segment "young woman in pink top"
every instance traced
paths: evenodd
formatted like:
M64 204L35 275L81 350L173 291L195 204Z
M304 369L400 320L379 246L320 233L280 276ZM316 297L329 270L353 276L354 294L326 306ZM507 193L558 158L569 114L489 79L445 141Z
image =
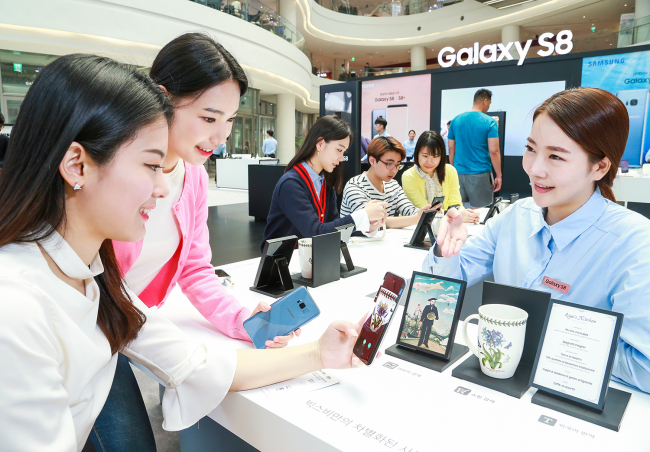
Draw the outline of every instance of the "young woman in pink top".
M187 33L173 40L160 51L152 65L149 75L171 100L174 107L174 122L169 132L169 147L162 171L170 191L168 196L158 201L154 209L144 209L143 214L148 216L147 233L143 241L134 243L114 242L114 248L120 269L127 283L148 307L162 306L176 284L205 318L223 333L233 338L250 341L242 322L258 312L270 310L269 304L260 303L252 313L225 290L213 270L207 222L208 214L208 176L203 165L218 145L226 142L239 108L240 98L248 89L248 79L242 68L231 54L208 36L200 33ZM146 416L130 416L136 403L145 410L134 376L125 358L121 357L109 398L93 429L91 438L99 450L125 451L130 449L119 445L126 430L140 431L137 446L138 451L156 450L151 429L147 424L135 429L135 424L145 424ZM267 348L282 347L293 337L293 333L267 342ZM126 403L131 410L123 410Z

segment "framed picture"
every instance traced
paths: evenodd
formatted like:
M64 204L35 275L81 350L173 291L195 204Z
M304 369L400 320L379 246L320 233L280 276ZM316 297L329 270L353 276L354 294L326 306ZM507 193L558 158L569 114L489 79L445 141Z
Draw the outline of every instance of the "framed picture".
M447 360L451 357L452 349L467 284L463 281L414 271L411 279L397 341L400 346Z

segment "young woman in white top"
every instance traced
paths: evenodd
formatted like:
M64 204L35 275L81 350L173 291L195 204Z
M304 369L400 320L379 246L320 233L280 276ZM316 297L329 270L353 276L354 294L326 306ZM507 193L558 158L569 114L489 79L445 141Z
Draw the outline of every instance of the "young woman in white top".
M110 389L118 351L143 364L167 384L162 403L166 430L186 428L214 409L230 390L242 390L287 379L324 367L348 368L360 364L351 352L360 324L333 322L318 342L273 351L217 349L206 344L192 345L175 326L148 308L123 285L110 240L137 241L145 235L146 211L169 192L160 171L166 152L172 111L166 97L146 75L107 58L88 55L71 55L59 58L44 69L29 90L15 125L0 182L3 201L0 205L0 354L4 371L0 372L0 434L3 450L81 451Z

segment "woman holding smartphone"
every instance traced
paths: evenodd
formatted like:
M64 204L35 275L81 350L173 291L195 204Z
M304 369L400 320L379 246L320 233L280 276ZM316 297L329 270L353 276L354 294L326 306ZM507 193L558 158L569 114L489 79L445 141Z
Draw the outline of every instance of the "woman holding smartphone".
M252 313L225 289L213 270L208 225L208 176L203 166L216 147L226 142L239 107L240 99L248 88L248 78L234 57L222 46L205 34L187 33L176 38L162 48L152 65L149 75L170 100L174 108L174 121L169 130L169 145L162 171L170 195L158 201L154 209L149 206L143 211L148 217L146 236L138 242L113 242L120 269L127 284L148 307L162 306L176 283L200 313L220 331L230 337L247 341L251 340L243 327L243 322L259 311L269 311L270 305L261 302ZM139 451L155 450L155 443L140 391L130 366L125 357L120 357L111 393L95 425L91 437L97 449L120 450L119 446L129 431L141 432L134 436ZM268 348L285 347L293 334L265 342Z
M458 206L464 222L469 223L479 223L479 213L470 209L464 209L460 192L459 178L455 168L447 162L447 158L444 141L440 134L434 131L424 131L415 145L414 158L415 165L402 175L402 186L406 195L416 208L426 207L436 197L445 196L442 207L445 211L451 206Z
M615 379L650 393L650 331L647 326L650 319L650 252L650 221L616 203L611 187L625 148L629 119L624 104L609 92L594 88L580 88L555 94L536 109L522 164L534 189L532 198L523 199L490 221L480 233L466 244L467 232L459 212L452 208L441 222L436 245L430 251L423 264L424 271L466 280L471 285L493 273L495 282L552 293L552 298L623 313L625 318L612 373ZM543 283L549 278L570 288L567 294Z
M273 351L216 349L208 344L192 344L176 326L145 305L122 282L111 240L138 241L145 235L146 211L169 193L160 169L166 152L173 111L162 91L143 74L108 58L89 55L67 55L49 64L39 75L24 100L12 134L4 170L0 175L0 193L11 193L0 206L0 354L6 371L0 372L0 432L5 450L81 451L111 386L119 351L144 365L168 384L162 402L166 430L185 429L213 410L228 393L292 378L325 366L345 368L360 364L351 351L361 325L335 321L318 342Z
M352 134L350 127L341 119L335 116L324 116L316 121L309 131L300 150L287 166L284 174L275 187L265 229L263 245L265 240L293 235L303 238L333 232L338 225L354 224L357 231L369 232L375 231L386 216L386 204L375 201L368 203L365 208L340 218L337 205L337 193L341 193L343 182L343 167L344 153L349 147Z

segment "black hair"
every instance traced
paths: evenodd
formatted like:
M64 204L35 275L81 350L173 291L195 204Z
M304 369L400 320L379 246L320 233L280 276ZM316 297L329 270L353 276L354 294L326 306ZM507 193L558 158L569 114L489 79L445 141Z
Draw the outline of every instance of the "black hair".
M411 129L411 131L410 129L408 133L410 134L410 132L414 132L412 133L416 134L415 130Z
M387 121L381 116L380 116L375 120L375 124L381 124L385 129L387 125Z
M484 100L491 100L492 95L492 91L483 88L476 91L473 102L476 103L481 102Z
M231 80L237 83L240 89L240 96L244 95L248 89L249 81L247 75L234 57L222 46L206 34L198 33L186 33L171 41L162 48L156 57L150 70L150 76L157 84L165 87L175 104L181 99L191 98L193 100L199 97L208 89Z
M0 112L0 125L4 125L5 121L5 119L4 115Z
M62 56L51 63L39 74L26 95L15 123L0 179L0 191L3 201L0 205L0 247L13 243L30 243L46 238L59 228L65 228L66 218L65 182L59 171L59 165L73 142L80 143L95 164L101 167L111 162L120 146L134 139L140 130L164 117L169 125L173 118L173 109L168 99L146 74L106 57L78 54ZM132 303L124 288L111 241L107 239L102 243L99 252L105 272L95 277L100 293L97 324L108 340L113 353L121 350L136 337L145 320L144 316Z
M317 145L322 139L327 143L333 141L342 140L348 137L352 143L352 131L349 125L342 119L334 115L328 115L318 119L310 129L301 148L286 167L285 173L302 162L310 159L317 152ZM341 193L343 186L343 164L339 164L331 173L325 173L325 179L327 184L335 188L336 192Z
M267 134L271 137L273 137L274 133L274 131L269 129L269 130L266 131Z
M419 154L426 149L435 157L441 156L440 162L435 170L439 181L442 185L445 177L445 166L447 162L446 148L442 137L437 131L425 131L419 137L416 144L414 154L414 164L421 168L419 161Z

